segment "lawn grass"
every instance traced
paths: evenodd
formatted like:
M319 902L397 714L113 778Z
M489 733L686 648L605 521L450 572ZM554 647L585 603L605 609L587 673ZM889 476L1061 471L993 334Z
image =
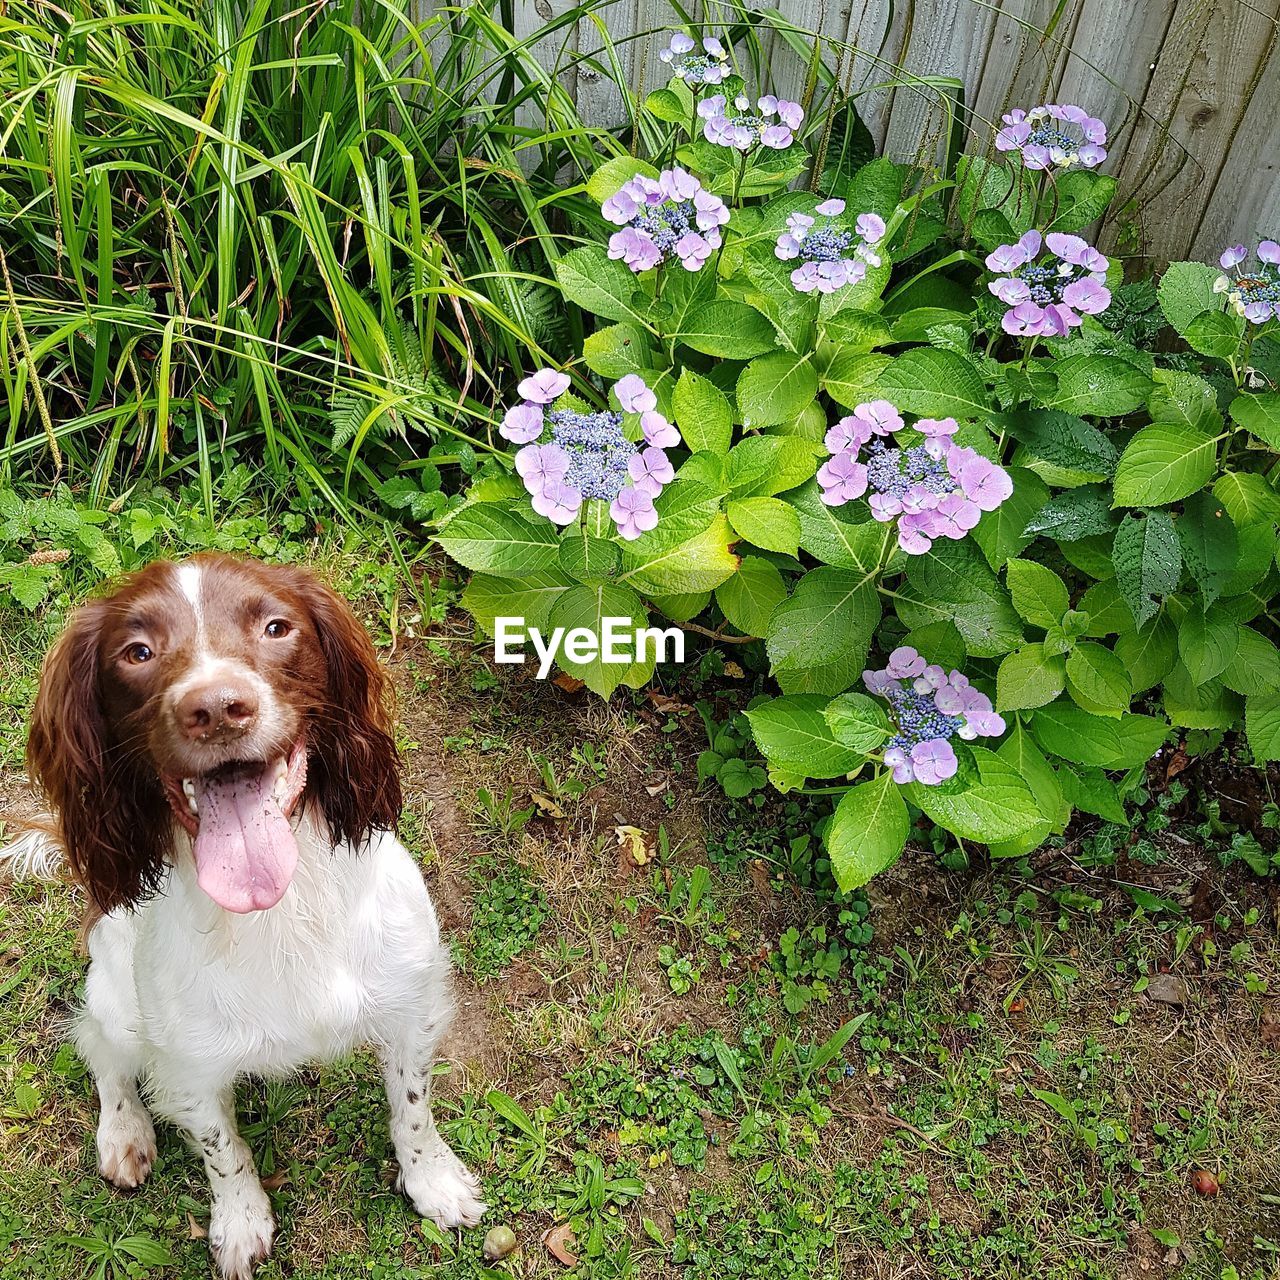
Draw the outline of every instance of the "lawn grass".
M1223 1277L1270 1278L1280 1261L1280 965L1274 890L1172 838L1159 841L1164 860L1091 872L1070 855L1045 858L1030 879L1014 863L947 873L922 847L861 894L837 902L807 886L801 824L784 798L732 804L695 787L702 726L680 691L599 702L491 665L437 581L434 626L412 623L413 592L369 583L370 550L325 549L322 567L352 587L396 674L408 798L402 834L422 863L458 961L458 1014L439 1079L439 1116L455 1148L483 1178L493 1223L514 1228L519 1252L485 1270L479 1230L448 1237L420 1222L396 1193L378 1071L365 1055L279 1083L249 1082L240 1093L242 1124L272 1193L281 1229L265 1278L564 1276L543 1235L567 1222L581 1276L818 1277ZM0 889L0 1278L208 1276L207 1191L199 1161L165 1128L155 1173L141 1194L121 1196L93 1172L93 1087L58 1032L84 974L76 939L82 900L66 886L22 883ZM0 807L20 801L21 717L33 691L33 664L57 618L10 613L0 620ZM1210 1199L1192 1191L1192 1169L1212 1171L1222 1189ZM1184 910L1136 905L1123 880Z

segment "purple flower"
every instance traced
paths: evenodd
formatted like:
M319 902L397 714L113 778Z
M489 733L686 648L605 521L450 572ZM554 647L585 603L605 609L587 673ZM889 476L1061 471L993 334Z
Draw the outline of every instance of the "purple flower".
M691 85L717 85L723 82L731 72L726 49L720 40L711 36L702 38L702 50L698 52L698 42L686 33L678 32L673 34L668 47L660 51L658 56L661 61L671 66L673 76Z
M530 444L519 450L515 456L516 471L522 478L529 493L533 495L540 494L549 483L563 481L570 467L570 456L556 444L538 445Z
M532 497L532 505L535 511L559 525L567 525L575 519L581 507L582 495L580 491L562 480L556 480L548 483Z
M746 94L738 94L730 104L725 94L716 94L699 102L696 113L704 120L703 135L710 143L746 152L758 146L781 150L789 147L794 139L794 130L800 127L804 113L799 104L768 95L758 99L754 111Z
M662 491L663 486L674 478L674 469L665 452L660 448L650 446L631 458L628 467L630 477L636 488L645 490L655 497Z
M614 392L623 411L627 413L644 413L655 410L657 405L656 395L638 374L626 374L614 384Z
M641 425L646 444L665 449L678 446L682 441L678 429L661 414L655 411L649 411L641 414Z
M846 452L836 454L819 468L817 478L822 491L820 496L823 503L830 506L838 506L862 496L866 492L868 481L866 467L856 461L853 454Z
M1214 285L1215 292L1225 293L1230 307L1251 323L1260 324L1280 315L1280 244L1266 239L1257 246L1259 265L1257 271L1240 271L1239 267L1249 255L1244 245L1238 245L1226 250L1220 258L1221 265L1233 274L1219 276Z
M911 750L910 758L916 780L925 785L936 785L954 776L958 769L958 761L952 747L945 739L938 738L915 744Z
M953 418L919 420L916 424L922 443L897 447L887 439L903 428L903 419L891 402L881 400L861 404L826 432L825 443L832 456L817 471L822 503L835 507L866 495L872 518L884 524L897 519L898 546L909 555L925 554L937 538L961 539L976 526L983 512L995 509L1012 494L1012 482L1006 471L970 449L957 446L952 438L959 427Z
M891 652L885 669L886 673L896 679L917 676L924 672L927 664L924 658L912 646L900 646Z
M688 271L697 270L721 244L721 229L730 215L722 200L704 189L696 178L678 167L663 171L656 180L642 174L634 176L601 205L604 218L622 228L609 238L608 256L621 260L636 273L652 269L674 255Z
M1107 153L1104 146L1107 136L1105 124L1076 105L1043 104L1028 111L1014 110L1001 117L1003 126L995 135L995 147L1002 152L1019 154L1024 168L1033 170L1083 168L1094 168L1105 160Z
M629 485L620 490L610 507L610 516L614 521L620 536L627 540L634 540L643 533L656 527L659 518L650 493L638 487Z
M1016 244L999 246L985 259L988 269L1001 274L987 284L990 292L1008 307L1002 318L1002 330L1014 336L1061 337L1082 324L1082 315L1098 315L1109 307L1112 295L1106 286L1107 258L1078 236L1052 232L1042 240L1049 257L1041 258L1042 238L1038 231L1029 231Z
M856 221L856 232L839 220L847 208L843 200L829 199L817 205L813 216L798 212L788 216L787 229L776 238L775 253L780 260L802 259L801 263L791 274L791 281L798 291L829 293L865 278L867 266L881 266L881 259L874 247L884 236L886 224L874 214L860 214Z
M518 383L517 392L525 400L537 405L547 405L560 397L568 388L571 380L567 374L548 368L543 368Z
M508 409L499 428L499 434L504 438L514 443L524 444L537 439L543 429L543 411L541 406L537 404L522 403Z

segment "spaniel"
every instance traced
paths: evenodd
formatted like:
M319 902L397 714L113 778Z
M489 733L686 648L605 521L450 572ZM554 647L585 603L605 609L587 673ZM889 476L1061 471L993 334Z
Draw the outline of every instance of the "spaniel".
M344 602L304 569L203 554L182 563L156 562L79 610L46 659L29 733L28 769L49 805L57 850L96 908L87 939L91 961L73 1040L96 1080L100 1109L97 1140L100 1173L119 1188L133 1189L145 1180L157 1155L151 1112L180 1126L203 1157L211 1189L210 1244L223 1277L244 1280L271 1249L274 1226L271 1205L234 1118L234 1084L242 1075L276 1076L372 1042L381 1060L401 1187L420 1214L447 1228L476 1224L484 1210L479 1184L444 1142L430 1106L433 1060L451 1014L449 957L419 868L394 833L402 796L383 673L368 635ZM50 836L28 835L8 851L11 864L50 860Z

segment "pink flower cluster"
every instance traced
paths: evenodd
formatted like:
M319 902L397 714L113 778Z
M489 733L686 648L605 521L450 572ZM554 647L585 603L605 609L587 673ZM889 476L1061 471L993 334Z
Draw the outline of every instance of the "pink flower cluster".
M937 785L956 775L959 763L950 739L954 736L971 741L979 737L996 737L1006 732L1006 721L995 711L989 697L976 689L958 669L947 673L941 666L930 664L912 646L901 646L893 651L884 670L862 672L867 690L889 702L896 730L885 748L883 759L897 783L919 782L924 785Z
M985 260L987 268L1000 275L988 285L990 292L1009 307L1001 321L1006 333L1018 336L1060 337L1082 324L1082 315L1098 315L1109 307L1112 297L1105 283L1109 260L1079 236L1061 233L1043 236L1035 229L1024 234L1017 243L998 246ZM1049 256L1038 261L1043 246L1048 248Z
M524 446L515 454L515 465L537 513L563 526L576 519L585 500L595 499L610 502L609 512L621 537L629 541L656 527L659 518L654 501L674 476L674 468L664 450L680 443L679 431L657 409L656 393L636 374L626 375L615 384L614 393L620 409L594 412L553 405L569 387L569 375L550 369L541 369L518 384L522 403L509 409L498 431L504 438ZM628 439L623 429L624 415L638 415L643 445Z
M1224 274L1215 281L1214 291L1225 294L1233 310L1251 323L1261 324L1273 318L1280 318L1280 244L1271 240L1262 240L1256 250L1259 266L1256 271L1240 271L1240 266L1248 257L1247 247L1240 243L1225 250L1218 261L1225 272L1234 272L1233 276Z
M1026 111L1016 109L1002 116L1003 128L996 133L995 144L999 151L1018 153L1025 168L1034 170L1082 168L1094 168L1105 160L1107 153L1103 145L1108 138L1104 121L1093 117L1076 105L1043 104Z
M794 140L794 132L803 122L804 112L800 104L768 95L759 98L753 111L750 98L740 92L730 104L725 94L712 95L698 103L697 114L704 121L703 130L706 140L717 145L747 152L759 145L776 150L787 149Z
M673 255L687 271L697 271L721 243L720 227L729 221L729 211L722 200L704 189L698 179L679 167L664 171L655 179L639 173L603 202L602 214L608 221L622 228L609 238L608 257L621 260L636 273L647 271Z
M846 203L839 199L829 199L817 205L813 216L797 212L788 217L786 230L778 236L775 246L776 257L785 261L801 259L801 263L791 274L791 280L797 291L831 293L848 284L855 284L864 279L868 266L880 266L881 260L875 249L886 234L886 223L877 215L869 212L858 215L854 230L835 221L845 213Z
M958 427L954 418L920 419L913 425L923 440L907 447L891 446L888 438L904 428L904 418L889 401L881 400L860 404L826 433L825 443L832 456L817 472L823 503L837 507L871 492L868 501L873 518L883 523L897 519L898 546L907 554L924 554L938 537L959 540L975 527L983 512L995 510L1013 493L1012 481L1005 470L972 449L955 444L953 437Z

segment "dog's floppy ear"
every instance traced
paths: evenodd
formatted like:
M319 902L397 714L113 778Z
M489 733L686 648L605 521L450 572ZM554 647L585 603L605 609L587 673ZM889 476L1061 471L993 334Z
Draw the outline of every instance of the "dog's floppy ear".
M155 781L131 763L136 754L110 739L101 701L99 641L108 606L100 601L83 606L47 655L32 716L27 747L28 773L50 806L58 834L75 877L102 911L132 905L157 888L164 872L168 824L164 820L165 802Z
M370 637L345 600L306 570L291 568L279 570L288 574L288 585L305 607L327 667L325 697L308 728L308 789L318 800L333 838L359 846L376 830L394 830L402 805L399 763L394 740L389 679L380 665Z

